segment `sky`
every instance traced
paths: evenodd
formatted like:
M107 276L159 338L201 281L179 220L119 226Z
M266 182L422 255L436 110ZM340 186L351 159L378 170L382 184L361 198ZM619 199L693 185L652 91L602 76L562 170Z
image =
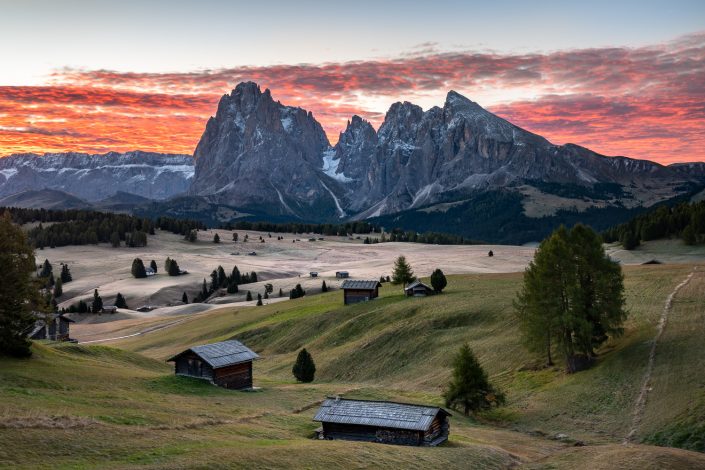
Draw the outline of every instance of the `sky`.
M408 100L424 107L442 106L447 92L453 89L515 124L542 135L557 144L576 143L607 155L622 155L662 162L705 161L705 1L482 1L281 1L120 1L0 0L0 153L78 151L94 153L140 149L159 152L192 153L220 97L241 81L252 80L271 90L275 99L313 111L333 144L353 113L380 125L390 104Z

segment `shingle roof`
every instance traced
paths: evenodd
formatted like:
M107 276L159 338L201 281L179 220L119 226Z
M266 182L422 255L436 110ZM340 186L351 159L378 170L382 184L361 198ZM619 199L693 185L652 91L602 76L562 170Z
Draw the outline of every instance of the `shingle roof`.
M352 289L373 290L381 285L378 281L360 280L347 280L342 283L341 288L344 289Z
M436 407L389 402L328 398L323 403L315 416L314 421L334 423L382 427L420 431L428 430L436 415L440 413L451 416L446 410Z
M259 356L237 340L228 340L228 341L196 346L174 356L166 361L169 362L176 360L176 358L189 351L193 352L214 368L218 368L249 361L260 358Z
M406 287L405 286L405 290L411 289L415 287L422 286L427 289L430 290L432 290L432 288L424 283L418 280L417 280L413 282Z

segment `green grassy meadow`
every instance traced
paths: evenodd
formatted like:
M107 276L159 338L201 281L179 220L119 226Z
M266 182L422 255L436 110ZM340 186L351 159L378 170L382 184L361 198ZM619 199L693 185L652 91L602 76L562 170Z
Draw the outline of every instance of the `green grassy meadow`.
M705 468L704 440L705 430L705 352L702 347L705 330L705 270L701 267L674 301L666 329L657 348L651 390L634 445L621 445L631 425L633 406L642 383L651 344L667 296L695 268L691 265L651 265L625 268L629 315L625 335L604 345L595 368L568 376L559 367L548 369L522 348L511 304L521 281L521 274L451 275L445 294L427 298L405 298L399 287L385 284L378 300L344 308L340 291L255 308L223 309L197 315L164 329L100 346L36 343L31 360L0 358L0 467L21 468L505 468L521 465L532 468ZM462 342L469 343L492 378L507 394L507 406L469 419L453 411L450 442L438 448L415 448L365 443L314 440L316 406L326 395L395 400L442 405L441 392L449 377L451 358ZM237 337L263 357L254 366L255 392L237 392L220 389L202 381L174 376L165 358L190 346ZM314 384L296 384L290 371L299 348L307 347L317 364Z

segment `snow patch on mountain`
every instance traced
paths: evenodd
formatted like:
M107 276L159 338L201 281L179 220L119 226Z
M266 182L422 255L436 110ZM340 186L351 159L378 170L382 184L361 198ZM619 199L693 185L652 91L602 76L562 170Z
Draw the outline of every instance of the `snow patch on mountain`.
M324 152L322 156L323 160L323 165L322 170L325 174L338 181L345 183L354 181L353 179L348 177L343 173L337 173L338 167L340 163L340 159L336 157L336 152L334 148L330 148Z

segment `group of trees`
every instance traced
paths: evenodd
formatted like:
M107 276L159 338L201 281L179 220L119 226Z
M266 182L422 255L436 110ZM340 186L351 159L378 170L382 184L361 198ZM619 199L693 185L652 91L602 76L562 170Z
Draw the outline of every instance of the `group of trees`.
M30 241L36 248L105 243L111 243L112 246L117 247L124 243L127 247L138 247L147 245L147 234L153 235L156 228L183 235L194 229L206 229L205 224L196 221L175 219L168 217L159 217L154 221L148 218L142 218L129 215L88 210L57 210L9 208L9 212L13 221L18 224L40 223L26 233ZM50 222L50 225L43 225Z
M290 291L289 298L291 299L295 299L303 297L307 294L300 284L296 284L295 288Z
M620 266L605 254L600 236L588 227L578 224L569 230L562 226L540 244L534 258L525 272L523 286L515 302L515 306L526 346L532 351L545 355L548 364L552 366L554 353L558 352L566 364L567 371L572 373L588 367L596 355L595 350L611 336L619 336L622 332L621 326L626 317L623 278Z
M219 265L217 269L213 270L210 275L210 284L204 279L199 293L193 298L193 302L203 302L216 291L221 288L225 288L228 294L238 293L240 285L252 283L259 281L256 271L241 273L237 266L234 266L230 274L226 274L224 268Z
M165 261L164 268L165 272L170 276L178 276L182 274L182 272L176 260L169 257ZM155 273L157 272L157 266L154 260L151 262L151 266Z
M381 234L380 242L408 242L428 244L449 245L456 245L477 244L481 242L469 239L463 236L448 233L432 232L419 233L415 231L406 231L399 229L393 229L388 233Z
M93 297L90 304L82 299L66 308L61 309L61 313L77 313L81 314L90 313L94 313L94 314L103 312L104 305L103 300L99 293L98 289L94 289ZM115 302L115 306L119 308L128 308L124 297L118 292Z
M61 263L61 271L59 275L55 277L52 264L46 259L39 267L39 271L37 275L40 281L40 286L44 289L45 295L49 297L49 302L52 306L57 304L56 298L57 299L63 296L63 284L72 281L72 276L68 265Z
M220 229L231 230L242 230L281 233L296 233L301 234L308 233L312 233L324 235L345 235L354 233L365 234L382 231L378 227L365 221L359 221L349 222L342 224L325 224L287 223L254 222L242 221L221 225Z
M605 230L602 235L604 241L610 243L619 241L625 249L630 250L640 245L641 241L646 241L665 238L679 238L689 245L705 243L705 200L694 203L682 203L672 207L664 205L634 218L627 222Z

